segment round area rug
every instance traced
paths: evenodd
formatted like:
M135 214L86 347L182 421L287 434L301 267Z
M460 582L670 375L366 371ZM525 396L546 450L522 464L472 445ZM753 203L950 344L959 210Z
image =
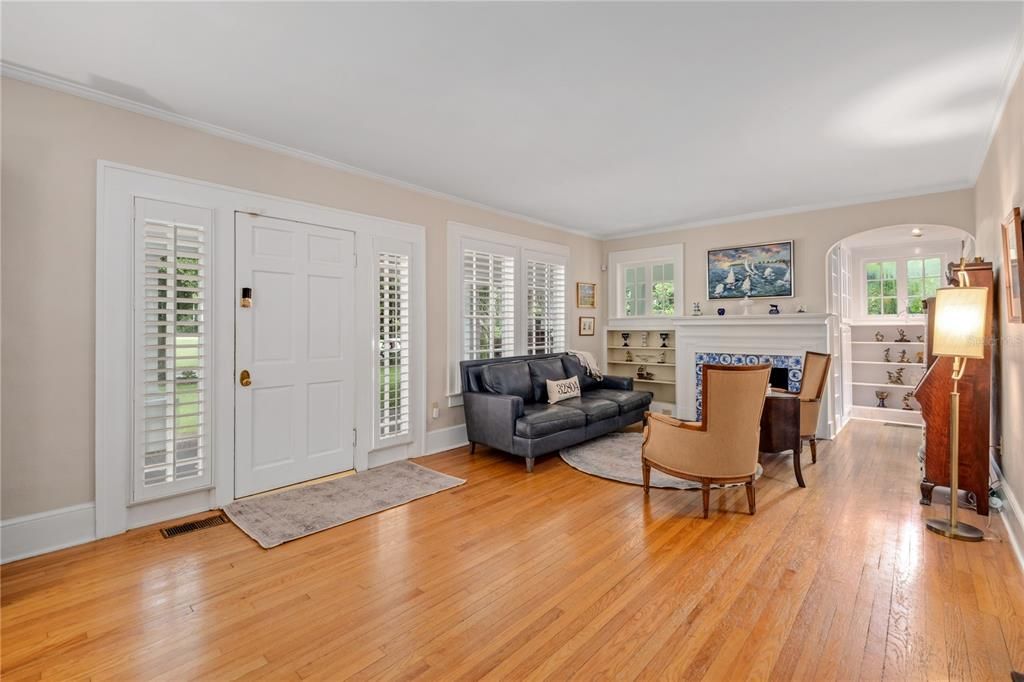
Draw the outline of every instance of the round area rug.
M614 432L578 445L565 448L560 451L561 458L572 467L585 473L602 478L642 486L641 453L643 434L638 432ZM650 483L651 487L682 489L700 489L700 483L676 478L652 468ZM763 469L758 465L756 477L760 477ZM744 484L713 485L714 488Z

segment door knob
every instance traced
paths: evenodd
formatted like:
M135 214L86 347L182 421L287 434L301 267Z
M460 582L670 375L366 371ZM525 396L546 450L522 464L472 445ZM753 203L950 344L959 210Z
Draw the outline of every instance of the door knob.
M250 386L252 382L250 373L247 369L243 369L240 373L239 378L239 382L241 386L246 387Z

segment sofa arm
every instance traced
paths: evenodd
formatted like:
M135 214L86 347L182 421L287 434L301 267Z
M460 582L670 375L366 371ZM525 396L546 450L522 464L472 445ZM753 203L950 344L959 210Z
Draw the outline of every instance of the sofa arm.
M600 383L600 388L605 388L619 390L634 390L633 378L629 377L612 376L605 375Z
M513 449L513 438L515 431L515 421L524 414L524 400L518 396L476 392L464 392L463 397L468 440L472 443L480 443L509 452Z

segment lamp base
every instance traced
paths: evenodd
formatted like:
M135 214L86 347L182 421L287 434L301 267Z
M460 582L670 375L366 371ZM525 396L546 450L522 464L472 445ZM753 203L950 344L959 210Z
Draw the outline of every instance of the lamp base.
M965 523L957 523L955 527L951 526L948 520L940 519L931 519L926 522L927 529L935 533L954 539L963 541L974 542L982 541L984 538L984 532L980 529Z

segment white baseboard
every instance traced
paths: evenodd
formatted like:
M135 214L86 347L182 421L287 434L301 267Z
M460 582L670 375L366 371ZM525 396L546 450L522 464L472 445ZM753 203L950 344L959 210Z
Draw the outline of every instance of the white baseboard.
M89 542L95 540L95 504L91 502L9 519L0 522L0 563L6 563Z
M1002 516L1010 544L1020 567L1024 572L1024 510L1013 491L1008 484L997 464L992 460L992 467L1001 483L1001 489L1007 504L1002 512Z
M468 441L465 424L462 424L450 427L427 432L426 437L426 446L424 454L432 454L460 447L468 444Z

